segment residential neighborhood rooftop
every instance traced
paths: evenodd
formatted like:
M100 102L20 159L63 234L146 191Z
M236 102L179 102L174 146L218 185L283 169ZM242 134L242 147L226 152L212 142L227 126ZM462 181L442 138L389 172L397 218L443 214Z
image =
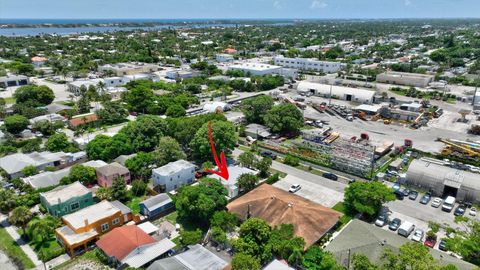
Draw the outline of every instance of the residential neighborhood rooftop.
M73 197L83 196L84 195L89 193L90 191L83 185L79 182L78 181L68 185L62 186L60 186L48 192L42 193L41 194L51 206L68 200Z

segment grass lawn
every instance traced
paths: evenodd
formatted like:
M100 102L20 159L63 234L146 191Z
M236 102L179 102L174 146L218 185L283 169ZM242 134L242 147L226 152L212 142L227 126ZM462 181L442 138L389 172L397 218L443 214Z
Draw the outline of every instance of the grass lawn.
M6 105L7 104L14 104L16 101L16 99L12 97L9 97L5 98Z
M44 254L46 261L48 261L52 259L57 257L65 252L63 248L53 236L52 238L40 245L35 244L32 240L29 244L34 250L37 254Z
M340 229L341 228L351 220L352 220L354 216L353 216L346 211L345 206L343 202L339 202L333 206L332 209L342 213L344 214L340 219L339 221L340 225L338 229Z
M178 213L175 211L171 213L166 216L165 215L165 219L174 225L177 223Z
M18 245L10 236L7 232L3 227L0 227L0 249L4 252L10 257L15 258L21 262L26 269L30 268L34 268L35 266L33 263Z
M133 214L138 214L140 211L140 206L139 204L142 200L143 202L143 197L134 197L131 201L127 203L127 206L131 209Z

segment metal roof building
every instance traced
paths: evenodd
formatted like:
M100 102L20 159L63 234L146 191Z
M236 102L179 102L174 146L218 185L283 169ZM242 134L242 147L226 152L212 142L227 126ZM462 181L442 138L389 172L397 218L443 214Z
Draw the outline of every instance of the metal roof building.
M334 98L343 100L369 104L373 103L375 91L368 90L348 87L339 86L308 82L303 81L298 84L297 91L300 93L312 93L317 96L326 97L330 97L330 93L333 99Z
M457 200L480 203L480 174L478 174L449 167L421 159L422 160L413 160L409 167L406 177L406 180L408 184L421 187L430 190L434 195L443 197L448 196L456 196Z
M227 266L227 262L222 259L204 247L198 244L189 246L189 250L174 256L156 261L146 269L149 270L173 270L171 269L180 270L220 270Z

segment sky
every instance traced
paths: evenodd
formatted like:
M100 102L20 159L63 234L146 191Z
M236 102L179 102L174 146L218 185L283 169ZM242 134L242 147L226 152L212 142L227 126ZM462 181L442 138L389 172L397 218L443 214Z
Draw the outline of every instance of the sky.
M480 17L480 0L138 0L134 1L130 0L0 0L0 18L6 19L15 18L64 19L100 19L123 18L181 19L202 18L248 18L252 19L283 18L306 19L359 18L462 18L466 17L475 18Z

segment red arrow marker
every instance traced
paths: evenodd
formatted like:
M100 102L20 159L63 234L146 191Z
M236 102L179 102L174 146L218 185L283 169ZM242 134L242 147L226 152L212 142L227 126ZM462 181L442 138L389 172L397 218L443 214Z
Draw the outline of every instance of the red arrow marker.
M219 170L215 171L211 170L206 170L207 172L218 175L227 181L228 181L229 177L229 174L226 161L225 155L223 151L221 152L220 157L221 160L218 159L217 153L214 145L211 126L211 122L210 120L208 128L209 136L209 140L214 158L214 160Z

